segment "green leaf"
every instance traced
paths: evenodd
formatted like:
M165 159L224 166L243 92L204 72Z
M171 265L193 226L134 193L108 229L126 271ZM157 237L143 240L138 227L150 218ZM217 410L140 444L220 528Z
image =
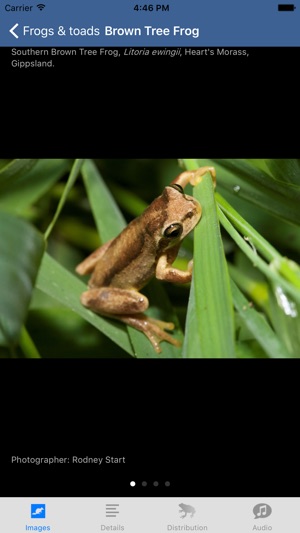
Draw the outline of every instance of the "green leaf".
M23 324L26 318L27 313L37 273L44 249L44 239L40 233L28 223L18 218L7 213L0 213L0 272L1 286L0 313L0 343L9 346L13 348L18 342Z
M229 160L217 160L202 160L200 165L212 165L216 168L217 176L217 190L231 195L248 201L275 216L299 226L300 223L298 206L300 197L300 187L293 184L281 183L273 179L269 174L242 160L235 159Z
M266 159L265 162L271 173L278 181L297 185L300 186L300 159Z
M7 188L11 188L15 183L18 180L28 173L31 168L35 165L38 160L36 159L14 159L9 162L0 168L0 193L2 194Z
M9 164L12 160L10 159L0 159L0 170L2 169Z
M193 339L185 340L184 357L197 357L198 352L205 358L235 357L234 340L234 318L228 271L220 231L211 175L207 173L200 184L195 187L194 196L202 206L202 217L194 232L194 267L193 271L194 281L194 291L191 295L187 318L187 323L194 320L193 315L196 311L198 336L200 344L198 350L191 352L188 346L194 344ZM189 160L184 160L186 167L192 169L200 166L197 161ZM189 325L188 335L194 337ZM195 302L191 299L195 297Z
M48 191L51 186L63 176L68 169L70 164L68 160L64 159L45 159L39 161L32 167L28 171L27 166L23 166L22 170L22 174L16 182L7 181L0 194L0 209L11 212L17 214L21 214L27 207L31 205Z
M285 181L274 180L270 175L262 170L257 168L243 160L234 159L211 160L217 164L221 165L222 168L230 171L233 175L252 186L255 185L255 190L259 194L264 194L271 198L272 201L280 200L282 196L287 200L292 200L292 204L295 200L295 194L299 199L300 195L300 187L293 184L288 185ZM278 168L274 162L273 164L273 168ZM271 160L269 160L269 165L271 164ZM289 205L287 201L285 205Z

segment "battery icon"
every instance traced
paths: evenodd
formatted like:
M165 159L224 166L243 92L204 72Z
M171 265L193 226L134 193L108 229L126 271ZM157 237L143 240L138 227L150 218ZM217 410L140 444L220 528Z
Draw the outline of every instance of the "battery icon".
M297 8L296 7L294 4L278 4L278 11L293 11Z

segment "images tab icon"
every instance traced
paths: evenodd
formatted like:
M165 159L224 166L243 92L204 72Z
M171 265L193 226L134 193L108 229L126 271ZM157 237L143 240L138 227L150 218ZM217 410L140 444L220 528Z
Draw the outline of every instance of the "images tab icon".
M46 518L46 505L44 504L31 504L31 518L35 518L42 519Z

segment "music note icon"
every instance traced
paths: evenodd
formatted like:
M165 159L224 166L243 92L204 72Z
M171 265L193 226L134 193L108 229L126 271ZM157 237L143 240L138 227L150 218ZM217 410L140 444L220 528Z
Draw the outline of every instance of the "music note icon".
M256 516L258 517L261 516L265 516L267 513L267 507L266 505L262 505L259 507L259 511Z
M265 518L271 514L272 513L272 509L268 504L262 503L261 504L257 504L253 509L253 512L255 516L255 518Z

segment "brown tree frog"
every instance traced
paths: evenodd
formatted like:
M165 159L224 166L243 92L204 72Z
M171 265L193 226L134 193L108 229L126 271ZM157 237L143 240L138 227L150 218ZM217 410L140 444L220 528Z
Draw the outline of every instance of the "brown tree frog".
M183 271L172 266L177 256L180 245L185 236L190 233L200 220L202 212L201 204L191 196L184 194L184 189L187 184L196 185L202 180L203 175L209 172L215 184L215 169L211 167L201 167L196 170L183 172L169 185L163 191L140 216L135 219L115 238L104 244L77 266L76 271L79 275L92 274L88 284L88 290L81 295L81 302L84 306L101 315L118 320L143 332L149 339L157 353L161 352L159 342L166 341L178 347L181 343L164 330L174 330L174 324L151 318L144 314L149 304L148 300L140 291L154 276L161 280L179 283L191 282L193 261L189 262L187 270Z

